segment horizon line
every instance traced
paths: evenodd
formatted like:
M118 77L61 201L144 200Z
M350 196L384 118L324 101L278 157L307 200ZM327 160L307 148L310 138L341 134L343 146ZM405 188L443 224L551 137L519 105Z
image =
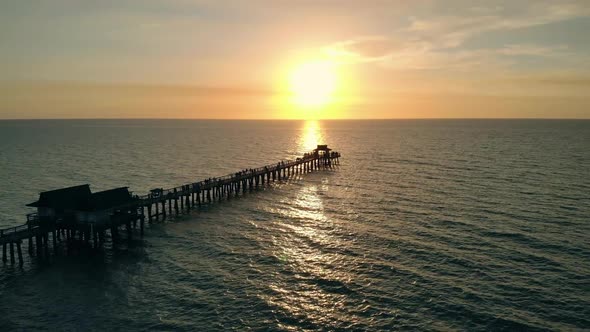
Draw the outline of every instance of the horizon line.
M586 118L560 117L443 117L401 118L330 118L312 119L290 118L204 118L128 118L124 117L118 118L111 118L0 118L0 121L50 121L59 120L63 121L72 120L187 120L198 121L202 120L217 121L372 121L395 120L590 120L590 117Z

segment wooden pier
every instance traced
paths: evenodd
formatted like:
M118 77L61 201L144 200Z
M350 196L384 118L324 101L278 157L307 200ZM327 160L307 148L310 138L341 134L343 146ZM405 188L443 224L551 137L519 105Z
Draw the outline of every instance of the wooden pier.
M153 189L147 194L142 196L132 195L123 187L97 193L91 193L88 185L67 188L41 193L39 201L27 205L38 208L38 212L29 214L24 225L4 229L0 229L0 244L2 248L2 259L5 265L9 259L12 266L18 257L19 266L23 265L22 245L26 242L28 254L42 259L50 257L50 246L57 255L60 241L65 243L68 250L76 244L97 249L102 247L108 234L114 243L121 241L120 230L123 227L127 239L132 239L134 231L139 226L139 234L143 237L146 219L149 222L164 220L168 217L186 213L198 207L235 196L241 195L274 182L284 180L292 176L335 167L339 163L340 153L332 151L325 145L319 145L316 149L295 160L285 161L253 169L242 170L222 177L211 178L169 189Z

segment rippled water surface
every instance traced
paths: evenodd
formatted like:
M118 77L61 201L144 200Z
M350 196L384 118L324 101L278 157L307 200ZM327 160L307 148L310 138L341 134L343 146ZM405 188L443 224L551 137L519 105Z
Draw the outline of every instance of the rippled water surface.
M0 227L22 224L28 202L34 201L40 191L89 182L94 191L124 185L141 194L154 187L169 187L298 156L318 143L326 143L344 154L339 169L309 174L196 211L190 215L149 225L145 237L95 253L59 254L46 264L29 257L23 268L0 265L0 329L105 330L147 329L162 330L371 330L561 330L590 328L590 121L461 120L347 121L296 122L276 121L93 120L89 121L0 121Z

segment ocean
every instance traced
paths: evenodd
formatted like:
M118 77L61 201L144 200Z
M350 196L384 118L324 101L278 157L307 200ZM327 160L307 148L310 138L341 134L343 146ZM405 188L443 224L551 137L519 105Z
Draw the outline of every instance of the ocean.
M36 200L40 191L88 183L94 191L127 185L137 195L159 187L171 187L299 156L319 144L326 144L342 154L340 167L296 177L165 222L149 223L144 237L105 247L104 251L66 255L64 251L45 262L27 256L23 268L0 263L0 330L49 330L278 331L507 330L590 330L590 120L393 120L371 121L248 121L180 120L42 120L38 121L0 121L0 228L22 224L29 209L24 205Z

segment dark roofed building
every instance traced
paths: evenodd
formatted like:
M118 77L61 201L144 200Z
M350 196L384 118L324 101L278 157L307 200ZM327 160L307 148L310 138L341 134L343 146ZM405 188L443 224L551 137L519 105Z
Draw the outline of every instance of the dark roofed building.
M325 155L329 154L332 149L328 148L328 146L326 145L317 145L317 147L318 148L314 149L314 153L320 155Z
M137 199L132 196L127 187L123 187L92 193L88 184L55 190L40 193L39 200L26 205L32 207L37 207L39 219L42 221L61 219L76 222L89 222L94 223L99 222L108 221L113 213L127 204L132 202Z
M97 211L114 208L115 207L124 205L133 201L134 200L132 196L127 187L122 187L94 193L90 196L90 203L88 207L88 211Z
M38 201L26 205L34 208L36 206L38 217L41 222L46 222L58 219L71 219L75 217L75 212L85 208L91 196L90 188L88 184L48 191L40 193Z
M39 200L29 204L26 206L41 208L48 208L66 210L75 210L83 208L90 198L91 194L90 188L88 184L75 186L40 193Z

